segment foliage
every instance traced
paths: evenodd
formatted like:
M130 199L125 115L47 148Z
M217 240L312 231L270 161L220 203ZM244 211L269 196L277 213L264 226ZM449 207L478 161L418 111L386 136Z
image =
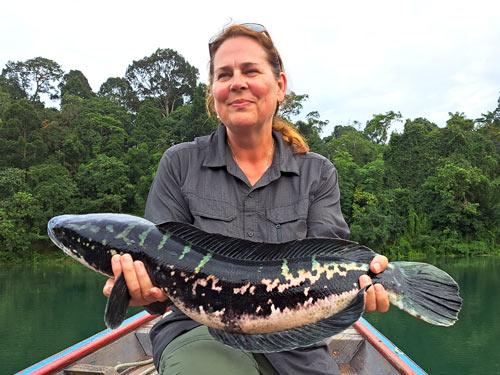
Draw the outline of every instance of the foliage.
M62 80L59 85L62 105L68 100L69 100L68 96L77 96L83 99L88 99L95 95L92 90L89 84L87 79L80 70L71 70L70 72L64 75Z
M41 57L37 57L23 62L19 61L17 62L9 61L6 65L2 72L2 76L8 85L18 89L22 92L23 96L27 98L32 102L39 101L41 94L48 94L51 99L57 99L59 95L56 84L61 78L63 74L61 67L55 62L49 59Z
M319 112L314 111L307 114L305 121L300 120L296 122L295 126L303 136L311 149L321 154L325 155L325 150L323 150L323 144L321 137L321 133L322 131L328 123L328 120L321 120Z
M47 153L47 149L40 138L41 123L38 112L28 100L24 99L20 99L12 103L5 112L2 125L0 128L0 154L2 154L2 159L0 159L0 167L8 167L25 168L36 160L44 157Z
M108 77L95 95L82 71L63 72L57 63L40 57L22 62L8 62L0 77L0 262L39 258L34 245L47 244L46 223L50 217L63 213L122 212L142 215L159 160L168 146L213 132L218 124L217 117L207 115L205 104L206 85L197 82L198 72L178 52L168 49L159 49L151 55L130 64L124 77ZM402 120L401 113L393 111L374 115L364 126L359 122L335 126L331 134L323 136L328 123L316 110L300 118L303 104L309 95L289 92L277 114L293 123L304 136L312 150L330 159L338 170L342 209L351 230L351 238L393 258L401 257L410 258L426 255L464 255L500 252L500 97L497 108L473 121L460 112L450 113L445 127L440 127L423 118L407 119L401 132L388 133L394 123ZM40 95L62 98L60 109L45 108Z
M390 127L394 121L401 121L402 116L398 111L397 113L390 111L385 114L381 114L375 115L372 120L368 121L364 130L364 134L368 136L371 140L377 144L385 144L388 136L388 131Z
M127 68L126 78L137 95L140 100L152 99L156 102L166 117L177 107L187 103L191 100L198 76L198 70L192 66L179 54L175 50L168 49L159 49L150 56L134 62Z
M134 92L128 80L124 78L118 77L112 77L107 79L107 81L102 84L99 90L98 95L102 97L106 97L115 103L125 108L129 111L133 113L137 112L140 105L136 92Z
M293 117L299 115L303 107L302 102L309 98L307 94L299 95L292 91L285 95L285 99L281 104L279 108L278 115L288 121L293 122Z
M29 192L20 191L15 193L7 200L0 201L0 247L1 245L0 259L11 260L18 256L24 257L30 253L30 246L37 238L39 234L35 227L34 223L36 214L40 211L40 207L37 203L35 198Z

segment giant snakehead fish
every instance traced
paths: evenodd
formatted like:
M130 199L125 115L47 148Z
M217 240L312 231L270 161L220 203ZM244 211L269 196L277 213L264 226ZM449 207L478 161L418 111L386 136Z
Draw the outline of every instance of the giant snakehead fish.
M312 345L342 331L358 320L364 310L364 288L360 289L358 278L364 274L370 275L373 282L382 284L387 291L392 304L414 316L434 325L451 326L456 320L462 304L457 283L445 272L429 264L413 262L391 262L386 270L378 275L369 272L369 263L376 254L368 248L347 240L327 238L311 238L275 244L254 242L204 232L188 224L170 222L156 225L142 218L121 214L88 214L84 215L63 215L52 218L48 224L48 233L53 242L66 253L91 269L112 278L111 257L115 254L130 254L134 260L142 260L154 286L161 288L173 304L195 321L207 326L213 337L226 345L253 352L276 352ZM105 318L106 325L111 328L117 328L125 318L130 296L122 273L116 280L106 307Z

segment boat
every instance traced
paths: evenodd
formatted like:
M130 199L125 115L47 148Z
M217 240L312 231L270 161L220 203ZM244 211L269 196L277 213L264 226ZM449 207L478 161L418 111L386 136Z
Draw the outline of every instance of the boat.
M144 311L133 316L124 321L120 327L114 330L107 329L37 363L17 373L19 375L126 375L153 375L157 374L152 361L152 347L149 338L149 332L151 328L161 317L157 315L151 315ZM428 374L362 317L357 322L347 329L327 340L332 355L337 361L341 374L346 375L389 375L393 374L416 375Z

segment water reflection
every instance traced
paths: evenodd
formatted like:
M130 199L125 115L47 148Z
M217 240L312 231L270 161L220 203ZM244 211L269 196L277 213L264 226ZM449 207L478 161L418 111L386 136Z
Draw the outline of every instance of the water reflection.
M365 314L365 318L381 331L425 370L431 374L500 374L500 357L498 353L498 338L500 334L500 320L498 319L500 306L498 286L500 281L500 257L478 257L467 259L440 259L431 262L451 275L460 285L460 294L464 300L463 306L459 316L459 320L453 327L439 327L433 326L412 317L394 307L386 314L379 314L375 313Z
M9 374L16 372L89 336L105 328L103 317L106 300L101 291L105 281L104 276L92 272L77 264L67 265L45 265L37 266L29 265L1 266L0 271L0 318L2 323L0 327L0 362L2 366L2 373Z
M77 264L63 265L21 266L0 266L0 353L1 373L11 374L28 366L88 337L104 328L103 317L106 300L101 291L105 280L104 276L92 272ZM497 340L500 335L500 321L499 317L500 303L498 285L500 285L500 257L479 257L470 259L442 259L430 261L453 276L459 283L464 304L457 323L452 327L435 327L410 316L393 307L387 314L370 313L364 315L368 320L430 374L500 374L500 357L497 352L499 346ZM129 314L138 312L136 307Z

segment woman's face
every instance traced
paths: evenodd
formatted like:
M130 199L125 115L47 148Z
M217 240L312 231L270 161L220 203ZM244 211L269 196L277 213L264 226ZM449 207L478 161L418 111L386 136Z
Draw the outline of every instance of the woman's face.
M219 47L214 57L214 76L212 91L216 111L220 119L228 128L272 125L272 121L276 108L277 103L283 101L286 88L286 76L281 72L279 79L274 76L265 51L254 39L246 37L235 37L227 40Z

